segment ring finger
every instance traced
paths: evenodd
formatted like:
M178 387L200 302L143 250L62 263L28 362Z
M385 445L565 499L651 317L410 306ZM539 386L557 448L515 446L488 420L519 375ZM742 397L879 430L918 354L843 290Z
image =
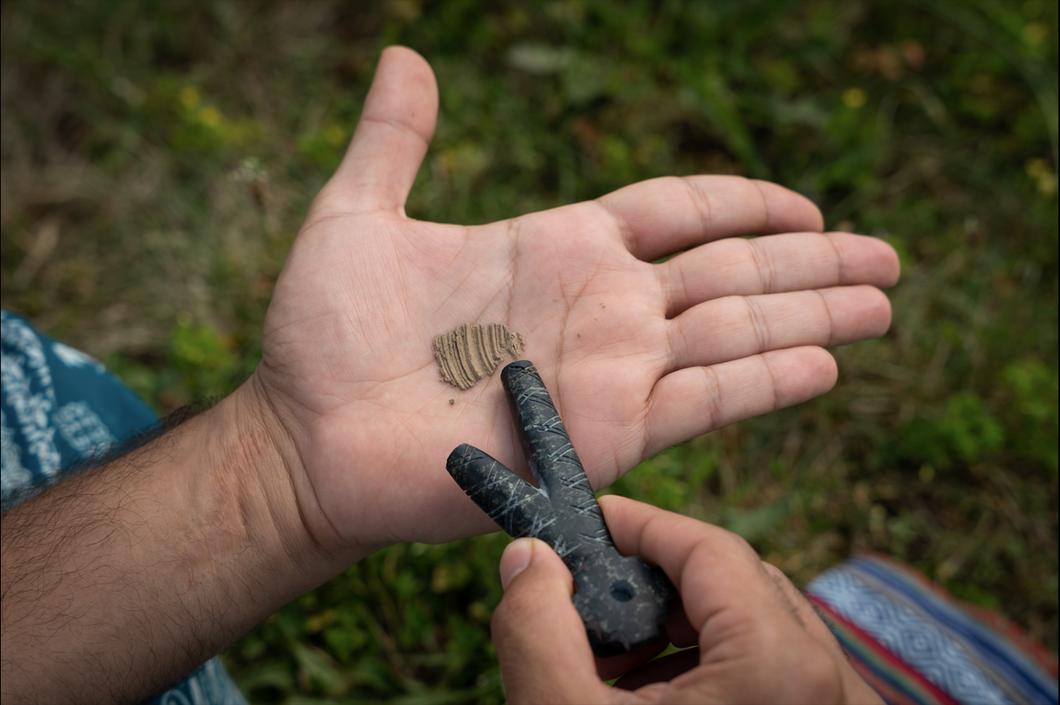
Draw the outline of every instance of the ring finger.
M890 326L891 310L887 297L873 286L843 286L825 289L756 296L730 296L697 305L668 322L669 372L689 367L704 366L745 358L765 352L808 345L825 347L844 344L882 335Z

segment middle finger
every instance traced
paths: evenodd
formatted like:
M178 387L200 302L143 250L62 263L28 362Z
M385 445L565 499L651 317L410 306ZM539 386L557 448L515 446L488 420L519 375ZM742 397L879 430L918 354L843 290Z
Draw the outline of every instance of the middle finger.
M666 296L667 318L672 317L700 303L727 296L746 296L859 284L889 287L897 282L900 268L896 253L888 244L876 238L846 233L813 233L805 232L749 238L731 238L702 245L656 266Z

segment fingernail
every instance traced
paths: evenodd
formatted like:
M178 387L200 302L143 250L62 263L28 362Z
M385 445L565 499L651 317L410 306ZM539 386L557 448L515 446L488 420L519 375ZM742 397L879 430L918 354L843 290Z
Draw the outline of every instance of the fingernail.
M532 539L526 538L521 538L513 541L504 549L500 563L500 575L502 583L502 588L506 590L510 582L528 566L533 553Z

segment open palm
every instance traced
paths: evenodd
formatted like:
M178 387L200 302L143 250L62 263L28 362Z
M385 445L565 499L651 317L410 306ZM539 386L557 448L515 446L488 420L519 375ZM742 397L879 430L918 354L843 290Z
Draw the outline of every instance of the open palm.
M263 360L254 381L284 429L288 466L302 519L317 541L375 548L402 540L439 542L490 530L495 527L463 494L445 471L446 455L463 441L480 447L515 469L525 469L497 374L462 392L441 380L431 349L432 338L463 323L505 323L526 339L525 357L538 365L595 487L606 486L653 452L734 421L806 400L831 388L836 376L834 361L822 347L880 335L889 327L890 305L876 286L890 286L898 277L897 256L884 242L851 234L821 234L821 215L808 200L773 184L732 177L662 178L630 186L597 200L472 228L408 219L403 206L434 130L438 94L427 62L410 50L394 47L384 52L353 142L339 170L317 198L282 272L266 322ZM787 233L751 239L734 236ZM682 252L660 265L651 261Z

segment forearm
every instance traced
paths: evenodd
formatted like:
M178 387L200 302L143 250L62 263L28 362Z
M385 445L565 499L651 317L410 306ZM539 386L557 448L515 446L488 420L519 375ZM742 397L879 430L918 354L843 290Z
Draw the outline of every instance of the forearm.
M245 387L213 408L149 444L98 469L72 479L10 511L2 518L2 696L20 702L133 701L165 687L224 647L273 610L326 577L319 567L327 562L304 537L284 461L275 451L268 416L257 409Z

